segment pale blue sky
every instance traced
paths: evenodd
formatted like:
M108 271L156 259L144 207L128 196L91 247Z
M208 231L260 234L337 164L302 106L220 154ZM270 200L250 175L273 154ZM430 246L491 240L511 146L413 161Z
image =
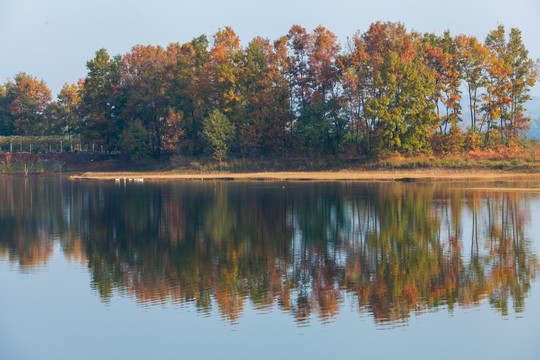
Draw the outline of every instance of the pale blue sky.
M540 58L540 2L536 0L447 1L424 0L392 1L388 0L362 1L333 0L329 1L312 0L308 1L277 0L262 2L243 0L174 1L158 0L148 1L80 0L0 0L0 83L4 82L21 70L44 80L56 95L64 82L73 83L86 74L85 64L99 48L104 47L112 54L127 53L134 44L166 45L171 42L186 42L201 34L213 35L220 27L231 25L245 44L256 35L274 39L286 34L292 24L299 24L310 30L320 24L334 32L343 43L357 31L365 32L370 24L378 20L401 21L409 28L421 32L434 32L440 34L447 28L454 34L472 34L483 40L488 32L500 23L507 28L518 27L523 31L523 38L532 58ZM540 85L533 90L533 95L540 96Z

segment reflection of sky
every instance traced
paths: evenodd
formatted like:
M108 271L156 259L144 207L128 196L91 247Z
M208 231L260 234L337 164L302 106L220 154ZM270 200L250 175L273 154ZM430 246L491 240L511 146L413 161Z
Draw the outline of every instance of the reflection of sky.
M531 194L531 220L528 234L529 234L534 248L536 253L540 255L540 196L537 194Z
M142 307L127 297L115 295L107 306L101 302L98 295L89 288L90 277L87 269L66 261L58 244L46 271L21 275L17 267L0 261L0 283L5 290L0 297L0 358L13 360L40 359L167 359L254 359L304 358L308 359L349 358L405 359L412 358L462 359L476 357L487 359L534 359L540 352L540 345L537 340L540 315L540 288L534 286L526 301L525 312L517 317L511 313L508 317L502 317L484 302L481 307L464 310L456 307L451 316L446 309L411 317L406 325L381 331L368 315L359 315L353 301L347 296L341 313L327 325L314 320L309 327L299 327L290 316L274 307L270 315L248 305L238 324L232 325L220 319L216 310L208 317L200 316L191 304L180 307L170 305Z

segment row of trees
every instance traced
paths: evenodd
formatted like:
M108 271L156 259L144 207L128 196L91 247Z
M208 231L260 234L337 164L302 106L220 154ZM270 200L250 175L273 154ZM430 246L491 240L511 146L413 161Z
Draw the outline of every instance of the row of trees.
M530 90L538 76L538 65L529 58L519 30L514 28L507 34L503 25L490 32L483 43L472 36L423 34L408 30L400 23L376 22L365 32L354 35L343 50L335 35L321 25L310 33L297 24L286 35L272 42L257 36L244 48L232 29L227 27L214 35L211 43L204 35L184 44L172 43L167 47L138 45L125 55L112 57L103 48L87 63L88 75L76 84L63 86L57 101L51 101L50 91L43 82L21 72L0 88L0 135L28 135L61 134L101 145L108 151L119 150L138 159L173 152L189 155L199 155L210 150L218 159L230 152L237 156L258 155L280 156L306 153L337 154L344 151L366 154L394 151L406 153L428 151L451 152L519 139L527 128L528 120L524 113Z

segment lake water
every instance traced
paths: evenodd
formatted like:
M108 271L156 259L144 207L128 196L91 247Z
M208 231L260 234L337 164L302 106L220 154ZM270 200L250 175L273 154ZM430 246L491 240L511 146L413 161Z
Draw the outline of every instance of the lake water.
M0 178L0 359L290 359L364 358L369 359L536 359L540 358L540 290L537 282L540 235L540 192L493 190L498 187L539 189L536 183L428 184L384 183L169 182L153 183L68 181L64 179Z

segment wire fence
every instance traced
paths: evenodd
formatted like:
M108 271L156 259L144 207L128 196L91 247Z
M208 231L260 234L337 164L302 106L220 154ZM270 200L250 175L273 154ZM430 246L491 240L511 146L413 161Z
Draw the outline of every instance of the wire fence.
M61 136L0 136L0 152L17 153L59 153L68 152L72 153L77 152L105 152L103 145L83 143L80 138L68 138Z

